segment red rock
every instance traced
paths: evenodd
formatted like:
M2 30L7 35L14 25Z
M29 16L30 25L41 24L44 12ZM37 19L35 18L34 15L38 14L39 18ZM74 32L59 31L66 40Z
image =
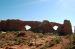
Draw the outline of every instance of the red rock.
M20 31L25 30L25 25L27 25L31 26L31 31L40 32L54 32L55 30L54 31L53 26L55 26L55 25L59 27L57 31L57 32L61 33L62 32L67 34L71 34L72 33L72 29L71 24L69 20L65 20L64 23L65 24L62 24L54 22L50 22L47 20L42 21L44 22L34 21L28 21L14 20L5 20L7 21L3 20L1 21L0 22L0 30L4 30L5 31L9 30L10 31L14 30L14 31L18 30L22 30Z

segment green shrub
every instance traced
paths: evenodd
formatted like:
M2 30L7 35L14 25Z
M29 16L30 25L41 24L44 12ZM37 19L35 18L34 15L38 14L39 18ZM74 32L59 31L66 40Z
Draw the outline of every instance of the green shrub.
M71 35L68 35L67 38L69 39L70 43L65 46L64 49L70 49L74 46L75 42L75 33Z
M69 48L71 47L67 46L63 49L71 49Z
M71 48L70 44L68 44L63 48L66 49L70 49Z
M75 41L75 32L72 36L73 41Z
M42 38L44 35L41 33L37 33L36 33L38 37L39 35L39 38Z
M56 44L60 43L61 39L59 36L54 36L56 37L52 39L52 41L55 45Z

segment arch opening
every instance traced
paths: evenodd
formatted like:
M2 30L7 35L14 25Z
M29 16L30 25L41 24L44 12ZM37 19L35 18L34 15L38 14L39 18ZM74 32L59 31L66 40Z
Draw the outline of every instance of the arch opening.
M31 28L31 26L27 25L25 25L25 29L28 30L32 29Z

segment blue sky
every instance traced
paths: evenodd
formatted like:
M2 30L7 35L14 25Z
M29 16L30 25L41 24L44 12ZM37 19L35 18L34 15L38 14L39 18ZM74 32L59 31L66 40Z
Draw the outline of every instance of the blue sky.
M32 20L34 21L37 20L37 21L48 20L52 22L54 22L63 23L63 22L65 19L70 20L73 26L75 25L75 21L74 23L75 19L74 20L75 15L75 0L0 0L0 20L2 20L6 19L4 20L9 19L14 19L29 20L33 21Z

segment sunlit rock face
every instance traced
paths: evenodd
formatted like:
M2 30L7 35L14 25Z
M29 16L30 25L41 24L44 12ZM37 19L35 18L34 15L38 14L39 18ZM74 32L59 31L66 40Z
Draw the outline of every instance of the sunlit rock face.
M27 25L25 25L25 29L27 30L31 29L31 26Z

